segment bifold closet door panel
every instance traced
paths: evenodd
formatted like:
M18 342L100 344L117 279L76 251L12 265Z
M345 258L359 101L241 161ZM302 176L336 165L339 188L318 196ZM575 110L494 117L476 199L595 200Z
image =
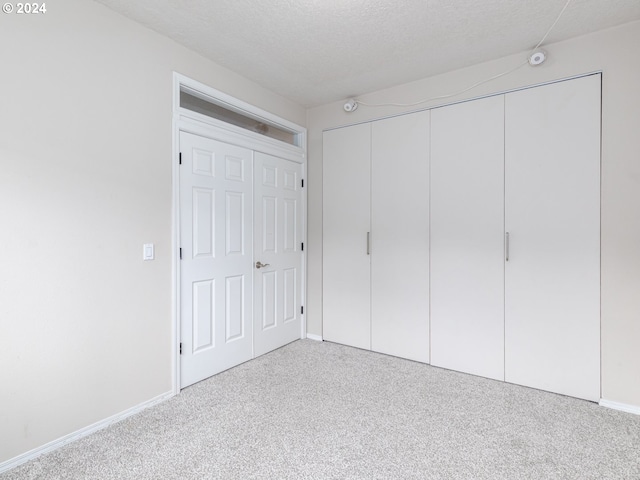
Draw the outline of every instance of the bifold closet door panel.
M323 137L323 339L366 349L371 349L370 258L367 243L370 229L370 216L371 124L363 124L324 132Z
M425 111L373 122L372 129L371 215L372 220L371 241L371 348L375 351L423 362L429 362L429 136L429 112Z
M600 116L601 76L593 75L507 94L505 99L506 199L505 227L509 235L508 260L505 265L506 282L505 313L505 349L506 381L594 401L600 399Z
M497 96L433 109L431 120L431 364L438 366L500 380L504 380L504 96Z

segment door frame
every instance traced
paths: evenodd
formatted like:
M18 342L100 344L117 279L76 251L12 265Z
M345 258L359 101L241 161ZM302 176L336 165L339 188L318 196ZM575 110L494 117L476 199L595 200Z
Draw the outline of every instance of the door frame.
M180 132L186 132L287 159L302 165L302 178L306 180L307 170L307 130L303 127L178 73L174 71L173 76L172 164L172 261L172 338L171 342L172 374L172 390L174 394L180 393L180 334L181 328L180 307L180 260L179 256L180 242L180 205L179 176ZM291 145L187 109L180 106L180 93L183 88L209 98L215 103L228 105L230 109L245 112L250 116L282 127L294 133L295 145ZM307 243L307 188L302 188L302 242ZM307 251L302 251L301 303L306 306ZM300 338L306 338L306 312L301 317L301 325Z

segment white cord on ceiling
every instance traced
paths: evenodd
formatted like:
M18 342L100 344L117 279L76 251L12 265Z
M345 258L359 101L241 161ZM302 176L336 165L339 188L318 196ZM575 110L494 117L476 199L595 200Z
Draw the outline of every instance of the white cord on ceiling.
M571 0L567 0L567 1L563 8L554 22L544 35L538 44L532 49L531 53L532 53L545 41L547 37L558 22L571 2Z
M376 104L364 102L357 98L354 100L359 104L373 107L382 106L388 106L409 107L418 105L435 100L450 98L467 92L481 85L514 72L529 63L528 59L511 69L476 83L462 90L449 94L433 97L413 103L378 103ZM534 53L539 48L556 25L562 16L572 0L567 0L565 4L556 19L535 47L531 50L530 54Z

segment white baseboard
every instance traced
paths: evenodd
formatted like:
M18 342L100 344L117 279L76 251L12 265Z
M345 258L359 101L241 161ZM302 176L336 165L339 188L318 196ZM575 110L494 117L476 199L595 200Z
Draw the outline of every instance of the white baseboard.
M322 342L323 340L322 336L313 334L307 333L306 338L307 338L311 340L318 341Z
M640 406L625 404L604 399L600 399L599 404L601 406L633 414L640 415Z
M174 392L167 392L131 408L71 433L1 463L0 464L0 474L38 457L44 454L55 450L65 445L103 429L108 427L113 424L121 421L139 412L164 401L174 396Z

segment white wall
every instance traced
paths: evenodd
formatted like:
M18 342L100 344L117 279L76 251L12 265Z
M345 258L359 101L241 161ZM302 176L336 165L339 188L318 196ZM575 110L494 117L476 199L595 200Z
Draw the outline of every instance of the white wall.
M2 15L0 26L0 113L0 463L153 398L171 391L171 296L172 74L174 70L298 124L306 123L306 110L286 100L90 0L68 0L47 4L47 14L35 16ZM146 242L156 243L156 261L142 262L142 245Z
M640 407L640 133L640 65L637 48L640 43L640 21L548 46L549 60L537 68L526 66L512 74L486 84L456 98L452 101L469 98L599 70L603 71L602 161L602 399ZM322 130L445 103L438 101L411 108L388 107L370 108L363 106L351 114L344 113L341 101L309 110L307 120L309 148L308 299L308 333L322 335ZM371 103L408 103L461 90L479 81L512 68L527 58L527 54L516 55L362 96L362 100Z

